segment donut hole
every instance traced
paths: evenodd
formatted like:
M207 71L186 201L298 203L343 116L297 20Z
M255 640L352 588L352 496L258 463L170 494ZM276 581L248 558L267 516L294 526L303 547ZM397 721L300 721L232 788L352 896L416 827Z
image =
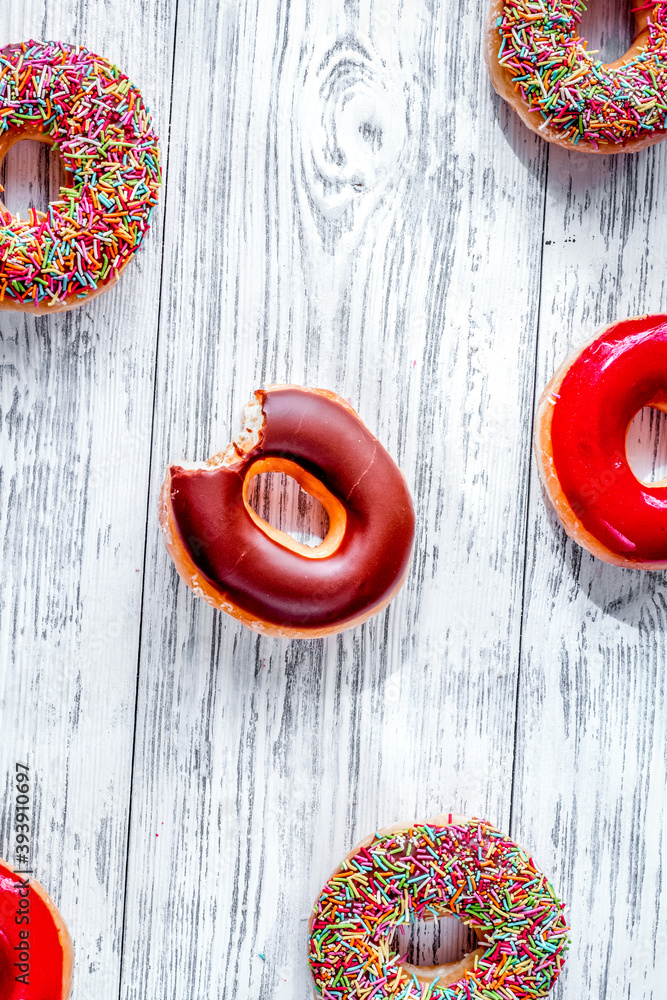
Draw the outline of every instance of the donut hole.
M248 502L258 516L275 528L284 532L298 542L313 548L319 546L329 531L329 517L323 505L308 493L290 476L284 473L272 472L258 473L248 485Z
M592 0L582 14L578 32L581 38L587 40L587 51L607 65L619 59L627 52L631 45L636 32L632 7L636 5L626 0Z
M18 141L8 150L0 167L0 183L5 192L0 191L0 199L7 210L16 218L28 220L31 207L38 212L46 212L51 201L57 200L61 187L68 184L68 177L59 155L48 142L26 138Z
M626 437L626 451L627 459L632 471L639 481L648 485L662 484L667 478L667 414L651 406L646 406L637 413L629 425Z
M402 962L417 966L438 966L460 961L463 957L476 949L478 942L475 932L454 915L446 915L438 919L416 921L398 926L394 936L393 947L398 953Z

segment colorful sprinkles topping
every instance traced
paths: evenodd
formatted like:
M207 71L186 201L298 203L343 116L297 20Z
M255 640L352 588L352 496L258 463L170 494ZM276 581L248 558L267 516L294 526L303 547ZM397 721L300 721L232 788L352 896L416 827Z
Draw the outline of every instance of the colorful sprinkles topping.
M605 65L586 51L586 41L577 36L577 28L586 5L580 0L507 0L497 21L501 42L498 54L499 63L508 71L530 112L538 112L543 118L542 130L549 126L574 145L581 143L598 149L648 137L667 128L667 2L663 0L649 5L651 12L647 26L647 43L625 65L615 68Z
M58 151L69 180L45 213L30 210L30 220L18 220L5 210L0 211L0 306L6 298L35 307L60 305L82 299L101 286L112 282L139 248L150 225L160 183L159 148L151 119L139 92L116 66L83 48L62 43L29 41L0 50L0 146L10 132L22 132L27 139L42 132Z
M309 957L318 993L328 1000L352 998L362 1000L477 1000L522 1000L546 996L561 971L567 946L567 929L562 906L549 882L520 848L483 820L474 819L453 823L443 826L421 824L396 832L375 835L374 841L343 862L323 889L313 912ZM396 925L454 913L477 933L484 954L474 953L473 967L452 985L423 984L400 964L399 954L391 947Z

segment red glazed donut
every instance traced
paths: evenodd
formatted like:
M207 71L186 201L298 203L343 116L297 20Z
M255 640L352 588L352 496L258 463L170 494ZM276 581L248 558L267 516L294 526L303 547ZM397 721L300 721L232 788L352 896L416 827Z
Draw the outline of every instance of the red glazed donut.
M0 997L4 1000L66 1000L70 996L73 960L72 942L63 920L51 899L39 883L23 874L17 874L5 861L0 861Z
M626 434L635 414L647 405L667 412L667 315L637 317L612 324L567 358L543 392L536 414L535 449L540 475L547 493L568 535L598 558L619 566L655 570L667 567L667 481L651 484L640 482L630 468L626 453Z
M110 288L140 247L150 225L160 182L159 149L149 114L138 91L117 67L86 49L60 42L27 42L6 46L0 53L0 163L13 144L22 139L32 139L57 147L68 181L44 214L31 209L28 221L13 217L0 201L0 308L40 313L65 311Z
M386 827L356 846L329 879L317 900L310 922L309 958L317 994L330 1000L360 997L384 1000L526 1000L547 995L562 969L568 941L562 905L550 883L524 851L484 820L448 814L422 822ZM397 926L419 920L431 920L454 914L475 931L479 946L459 961L439 966L414 966L402 961L392 942Z
M391 457L345 401L331 392L288 385L257 391L244 412L244 432L225 451L202 465L170 465L160 497L160 519L167 548L182 578L195 592L257 632L282 636L315 637L335 633L359 624L384 608L401 586L408 570L414 536L414 512L405 479ZM258 474L271 471L287 473L323 505L329 515L329 531L320 545L311 549L261 519L250 506L247 496L249 483Z

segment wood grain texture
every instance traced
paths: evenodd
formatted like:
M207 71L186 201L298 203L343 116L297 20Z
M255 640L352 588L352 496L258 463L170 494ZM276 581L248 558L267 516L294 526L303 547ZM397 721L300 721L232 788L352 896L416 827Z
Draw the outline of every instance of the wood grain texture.
M77 961L75 998L117 997L119 985L137 663L162 242L160 212L144 248L114 290L74 312L47 318L0 312L0 422L1 426L0 525L2 572L0 579L0 781L4 790L2 854L12 859L10 780L16 760L28 761L35 777L32 858L36 874L59 905L72 930ZM9 0L1 9L2 44L37 37L81 43L118 63L142 90L166 145L173 44L173 4L147 1L132 4L132 31L127 30L128 7L95 2L40 3ZM9 205L33 184L38 197L50 197L41 187L44 159L31 180L15 173L29 164L19 149L8 167L7 198Z
M663 945L667 929L660 888L665 841L665 753L667 734L664 717L665 574L619 570L598 561L567 540L544 503L535 473L532 478L518 726L514 814L516 827L550 868L563 872L562 890L572 903L571 922L578 931L569 961L568 981L584 984L588 996L662 997L667 964ZM571 347L588 339L598 327L618 318L666 309L664 274L658 262L667 250L665 179L667 146L660 145L646 155L594 161L550 150L540 328L537 369L540 388Z
M666 600L665 574L620 570L600 562L569 541L544 502L533 465L529 510L526 590L518 712L512 832L532 846L547 870L562 872L561 884L574 930L566 977L554 995L568 997L571 990L590 997L659 998L665 994L667 921L661 891L664 850L667 729L665 724ZM569 350L590 338L598 327L627 316L665 310L667 300L662 260L667 250L665 178L667 169L667 147L664 143L643 154L617 157L581 157L552 147L549 156L537 370L538 393ZM637 472L661 472L650 459L659 452L654 419L637 420L631 448ZM599 38L624 36L618 13L605 9L592 24Z
M447 7L436 0L142 0L10 1L2 23L6 42L35 35L83 42L126 68L154 111L167 169L157 224L116 290L75 312L43 320L0 313L0 539L0 781L5 777L0 853L13 852L10 776L16 759L27 757L35 774L35 871L64 910L77 948L73 1000L148 997L304 1000L313 994L306 958L307 921L314 898L347 849L379 825L454 808L489 817L531 851L571 903L573 952L554 995L658 1000L665 977L667 924L661 897L666 768L664 575L623 572L596 562L567 542L541 498L529 445L534 399L568 349L617 316L665 307L667 143L631 157L580 157L544 146L493 94L481 58L482 0ZM155 506L166 462L205 459L227 443L254 388L276 381L322 386L347 397L403 467L415 499L419 525L413 567L402 593L380 617L340 637L307 642L260 638L199 601L179 582L160 538ZM259 492L257 505L278 526L321 534L318 512L275 484ZM415 962L456 956L466 941L444 925L417 928L399 944ZM660 469L664 451L648 414L632 443L638 467ZM627 26L606 0L588 25L593 38L619 45ZM36 162L34 185L46 186L46 161L20 152L7 169L7 201L27 190L16 174Z
M518 656L529 431L539 279L545 149L501 109L499 123L481 61L477 5L462 6L455 27L444 11L422 6L293 3L222 5L201 0L178 8L171 154L182 170L176 188L172 169L167 199L163 296L137 727L123 995L308 997L312 989L305 957L307 916L322 882L352 842L383 822L432 814L452 804L508 823ZM382 617L340 638L310 643L260 639L212 611L178 583L159 536L153 513L166 461L205 458L227 443L252 388L276 380L328 387L348 397L400 462L413 488L420 524L412 575L400 596ZM456 57L471 66L471 75L454 77L444 68ZM207 66L205 87L195 64Z

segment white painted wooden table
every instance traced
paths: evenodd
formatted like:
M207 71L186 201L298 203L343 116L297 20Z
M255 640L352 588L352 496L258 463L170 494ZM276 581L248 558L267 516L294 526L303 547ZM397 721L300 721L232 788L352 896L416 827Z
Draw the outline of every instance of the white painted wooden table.
M316 893L348 847L381 824L453 809L488 817L531 851L570 903L573 947L555 998L663 998L667 979L667 916L663 899L667 749L665 575L621 571L596 561L568 541L543 502L529 445L535 398L566 351L611 319L667 308L667 143L630 157L585 157L545 146L493 95L481 58L483 0L74 0L4 0L0 43L36 37L81 42L117 62L143 91L161 134L164 176L160 210L144 249L115 290L69 314L40 318L0 313L0 780L4 780L0 855L13 859L13 763L27 760L33 777L32 863L69 923L77 950L73 1000L305 999L312 994L306 958L307 918ZM402 465L414 494L419 525L413 566L405 589L381 617L338 638L301 643L259 638L199 601L179 582L160 539L155 505L168 459L204 459L227 443L253 388L276 380L333 388L349 399ZM8 207L48 198L45 155L17 147L6 167ZM586 21L592 37L628 38L629 24L610 2ZM639 461L651 458L648 420L635 443ZM446 935L440 954L453 954L461 943Z

